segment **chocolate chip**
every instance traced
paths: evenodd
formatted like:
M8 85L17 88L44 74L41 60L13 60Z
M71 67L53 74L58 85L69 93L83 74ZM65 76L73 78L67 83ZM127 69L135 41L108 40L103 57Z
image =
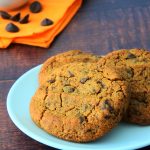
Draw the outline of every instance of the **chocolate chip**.
M74 77L74 74L70 71L68 71L69 75L69 77Z
M80 81L80 83L84 84L88 79L89 81L89 77L84 77L86 78L82 78Z
M55 81L55 79L51 79L46 82L50 83L54 83Z
M97 81L98 85L99 83L103 89L107 86L101 81Z
M43 21L42 19L41 26L48 26L53 24L53 21L47 18L46 17Z
M85 62L89 62L90 58L85 58L81 61Z
M64 88L63 86L63 91L66 93L70 93L74 92L75 88L70 86L65 86Z
M6 29L5 27L6 31L14 33L19 31L19 28L15 25L13 23L9 23L8 25L7 23Z
M134 55L135 54L129 53L126 58L127 59L133 59L137 57Z
M93 94L96 94L97 93L96 89L93 88L89 91Z
M107 120L111 118L111 116L110 115L106 115L103 117Z
M80 124L84 122L85 121L85 117L84 116L80 116L79 118L80 122Z
M87 129L86 132L92 132L92 129Z
M35 1L32 3L31 4L29 8L32 13L38 13L42 10L42 6L40 2L36 1Z
M29 14L28 14L22 18L19 22L21 23L19 24L25 24L29 22Z
M134 70L131 68L129 68L126 70L129 78L133 77L134 75Z
M11 17L11 15L4 11L1 11L0 13L2 18L5 19L10 19Z
M110 113L114 113L114 109L110 103L111 102L107 99L106 99L103 104L102 109L108 109Z
M13 16L10 18L12 21L16 21L16 22L20 20L20 15L22 14L18 13L17 14Z

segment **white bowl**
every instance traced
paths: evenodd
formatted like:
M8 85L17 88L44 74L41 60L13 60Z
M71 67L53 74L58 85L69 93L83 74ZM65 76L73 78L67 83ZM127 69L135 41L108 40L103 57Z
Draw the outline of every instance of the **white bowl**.
M26 3L27 3L28 0L0 0L0 10L12 10L22 6Z

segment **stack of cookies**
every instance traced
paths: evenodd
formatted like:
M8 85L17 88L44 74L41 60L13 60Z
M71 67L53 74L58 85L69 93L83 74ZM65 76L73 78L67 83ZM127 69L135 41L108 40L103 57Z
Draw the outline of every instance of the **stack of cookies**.
M43 65L39 74L39 83L40 85L32 99L30 105L30 113L33 121L41 128L53 135L65 140L77 142L87 142L95 140L103 136L116 126L121 120L141 125L150 125L150 52L139 49L132 49L130 50L119 50L108 54L104 57L97 56L92 54L82 52L78 50L74 50L51 57Z

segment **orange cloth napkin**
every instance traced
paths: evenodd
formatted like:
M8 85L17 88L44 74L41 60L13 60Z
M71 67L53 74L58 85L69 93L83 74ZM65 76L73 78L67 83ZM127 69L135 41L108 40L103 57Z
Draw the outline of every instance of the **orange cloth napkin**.
M18 43L36 46L43 47L47 48L51 44L55 37L55 36L59 34L69 22L75 14L80 7L82 2L82 0L39 0L39 1L42 5L43 8L41 12L35 14L30 12L29 9L30 3L31 3L35 0L30 0L28 4L19 10L12 11L8 12L9 14L14 15L19 12L21 12L21 17L26 16L24 15L30 14L29 23L25 24L20 24L20 23L9 20L5 20L1 18L0 17L0 22L2 22L0 25L0 48L4 48L8 47L11 43ZM13 33L7 32L5 29L6 25L10 22L18 26L20 30L19 32ZM46 18L47 18L51 19L54 23L53 25L49 26L42 26L40 25L41 21Z

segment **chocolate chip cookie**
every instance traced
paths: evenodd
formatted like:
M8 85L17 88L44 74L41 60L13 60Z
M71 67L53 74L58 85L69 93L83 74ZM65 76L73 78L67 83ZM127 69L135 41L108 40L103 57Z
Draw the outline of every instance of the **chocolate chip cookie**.
M119 72L122 73L123 78L130 83L131 95L129 107L126 115L125 118L126 121L134 123L141 125L150 125L150 52L147 51L142 49L135 49L125 50L126 49L122 50L115 51L107 55L98 62L103 66L105 65L110 66L116 67Z
M120 77L113 68L104 67L98 67L96 64L79 62L75 63L66 64L54 70L48 77L48 81L39 87L32 99L30 105L30 113L33 120L37 125L49 133L57 137L67 140L77 142L85 142L92 141L96 139L105 135L109 131L116 126L121 119L126 110L128 106L128 89L127 82L123 80Z
M100 56L96 56L92 54L86 53L79 50L70 50L72 51L65 52L49 58L43 65L39 74L39 83L42 84L47 81L47 78L52 71L54 69L68 63L77 62L96 62L101 58Z

